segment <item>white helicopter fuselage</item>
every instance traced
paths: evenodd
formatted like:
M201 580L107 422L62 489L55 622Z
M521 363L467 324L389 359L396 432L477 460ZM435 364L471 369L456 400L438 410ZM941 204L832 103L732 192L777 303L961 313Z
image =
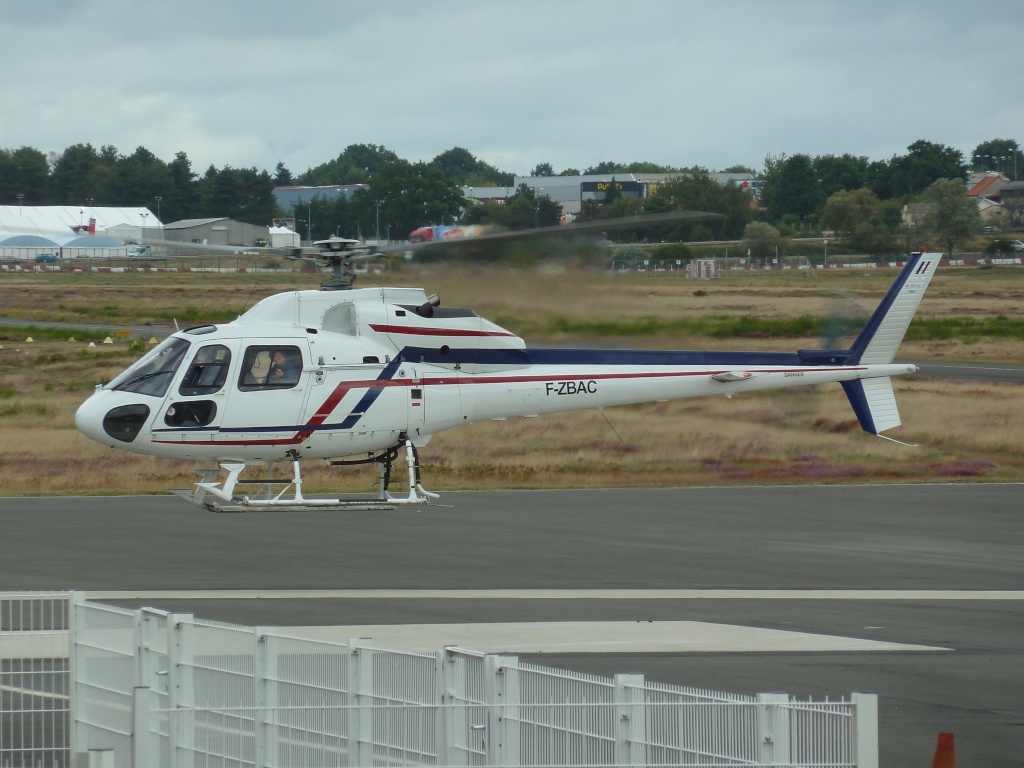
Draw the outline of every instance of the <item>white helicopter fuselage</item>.
M99 387L76 413L76 425L85 435L112 447L160 457L249 462L338 458L387 450L406 441L421 447L436 433L473 421L833 382L876 380L884 383L846 389L863 427L874 434L899 423L888 377L914 372L915 366L890 362L939 258L924 262L915 254L852 351L813 350L788 353L676 351L528 349L521 338L468 310L441 308L420 289L373 288L344 291L296 291L269 296L233 322L178 331L109 384ZM872 351L876 335L884 341L882 353Z
M438 432L479 420L834 382L842 386L864 431L876 434L901 424L890 377L916 371L913 365L891 362L941 257L914 253L850 348L843 350L798 350L792 353L679 351L529 349L519 337L468 310L445 308L421 290L392 288L288 292L266 298L232 323L194 328L175 333L107 385L100 386L75 414L79 430L106 445L153 456L214 461L219 466L197 470L201 477L186 500L212 511L241 511L260 508L340 508L352 505L424 504L437 496L422 488L417 450ZM306 498L303 494L300 459L325 459L378 464L378 497L372 500ZM408 496L390 494L391 470L403 447L408 471ZM272 477L275 462L291 461L291 478L283 482ZM266 477L242 476L248 465L267 464Z

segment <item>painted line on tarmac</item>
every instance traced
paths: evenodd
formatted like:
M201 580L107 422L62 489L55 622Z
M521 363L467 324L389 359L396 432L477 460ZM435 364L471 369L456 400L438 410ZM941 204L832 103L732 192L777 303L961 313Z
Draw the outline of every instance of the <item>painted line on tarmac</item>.
M848 590L836 589L814 590L747 590L737 589L701 590L679 589L446 589L284 590L244 590L150 590L86 591L86 598L92 600L165 600L176 599L199 600L304 599L366 599L373 600L392 599L563 600L698 600L702 599L807 600L1011 600L1024 600L1024 590Z
M532 654L547 653L567 654L676 653L830 652L835 653L948 651L952 648L911 644L768 628L694 621L572 621L568 622L530 622L314 626L280 626L267 631L276 636L318 642L349 645L353 641L371 640L381 647L416 653L435 653L439 648L456 647L482 653ZM57 634L44 652L40 650L38 633L12 633L0 636L0 659L23 658L66 658L68 654L68 636L66 632ZM215 636L207 651L221 653L237 652L238 636Z
M442 647L455 646L481 652L518 654L541 653L575 654L580 653L668 653L841 652L945 651L949 648L742 626L690 621L573 621L569 622L530 622L479 624L438 624L281 627L282 633L305 639L347 643L356 638L367 638L382 646L413 652L431 653Z

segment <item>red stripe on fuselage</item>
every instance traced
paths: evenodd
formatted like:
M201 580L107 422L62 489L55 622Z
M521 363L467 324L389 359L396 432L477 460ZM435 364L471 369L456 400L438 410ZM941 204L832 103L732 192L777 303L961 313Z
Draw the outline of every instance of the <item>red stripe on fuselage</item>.
M585 373L519 376L490 376L468 375L463 378L393 379L378 379L340 383L325 400L304 427L316 427L323 423L348 392L354 389L450 385L526 383L550 381L601 380L660 378L702 376L712 376L727 372L731 369L712 370L629 373L607 373L589 374ZM218 441L152 441L164 444L193 445L294 445L308 438L315 430L302 429L290 438L282 440ZM755 371L759 373L808 372L830 372L840 370L864 370L863 366L837 366L829 368L816 367L802 368L784 368ZM252 431L260 432L256 426Z
M370 327L377 332L408 335L433 336L474 337L513 337L516 335L506 331L483 331L463 329L446 329L424 328L384 324L371 324Z

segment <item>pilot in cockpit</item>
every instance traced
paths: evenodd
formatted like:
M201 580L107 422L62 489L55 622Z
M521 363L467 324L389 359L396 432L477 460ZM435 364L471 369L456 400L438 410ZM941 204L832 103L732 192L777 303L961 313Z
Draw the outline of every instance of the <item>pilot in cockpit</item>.
M273 385L288 385L297 383L300 371L300 367L294 356L287 354L282 350L274 350L272 357L271 364L266 382Z

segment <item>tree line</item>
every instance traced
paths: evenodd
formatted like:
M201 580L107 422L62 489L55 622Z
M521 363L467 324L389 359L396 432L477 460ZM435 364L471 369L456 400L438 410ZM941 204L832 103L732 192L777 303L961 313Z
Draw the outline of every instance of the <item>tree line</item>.
M492 224L514 229L557 224L562 213L559 204L523 186L504 204L469 205L462 197L461 186L512 186L514 175L491 166L459 146L441 153L429 162L409 162L381 145L356 144L346 147L338 157L295 176L280 162L272 173L255 168L209 167L202 174L195 172L185 151L167 163L142 146L125 156L114 147L77 144L56 155L28 147L0 151L0 205L144 206L157 211L161 221L222 217L263 225L282 215L296 218L300 231L317 239L336 234L346 237L404 239L412 229L429 224L462 223ZM909 145L906 153L881 162L854 155L768 155L761 170L732 165L726 172L748 172L762 181L756 207L749 192L736 186L716 184L708 170L698 167L674 167L645 162L603 162L586 169L567 168L556 174L549 162L536 165L530 175L661 173L678 175L645 200L625 199L612 188L603 200L587 201L578 217L592 219L683 209L705 210L723 214L725 218L638 234L668 240L740 239L752 223L770 226L784 236L834 229L876 251L899 232L903 205L932 198L937 180L965 180L969 170L1024 170L1024 158L1015 140L995 139L980 143L967 159L958 149L922 140ZM284 212L277 207L272 192L275 186L321 185L366 184L350 196L320 197Z

